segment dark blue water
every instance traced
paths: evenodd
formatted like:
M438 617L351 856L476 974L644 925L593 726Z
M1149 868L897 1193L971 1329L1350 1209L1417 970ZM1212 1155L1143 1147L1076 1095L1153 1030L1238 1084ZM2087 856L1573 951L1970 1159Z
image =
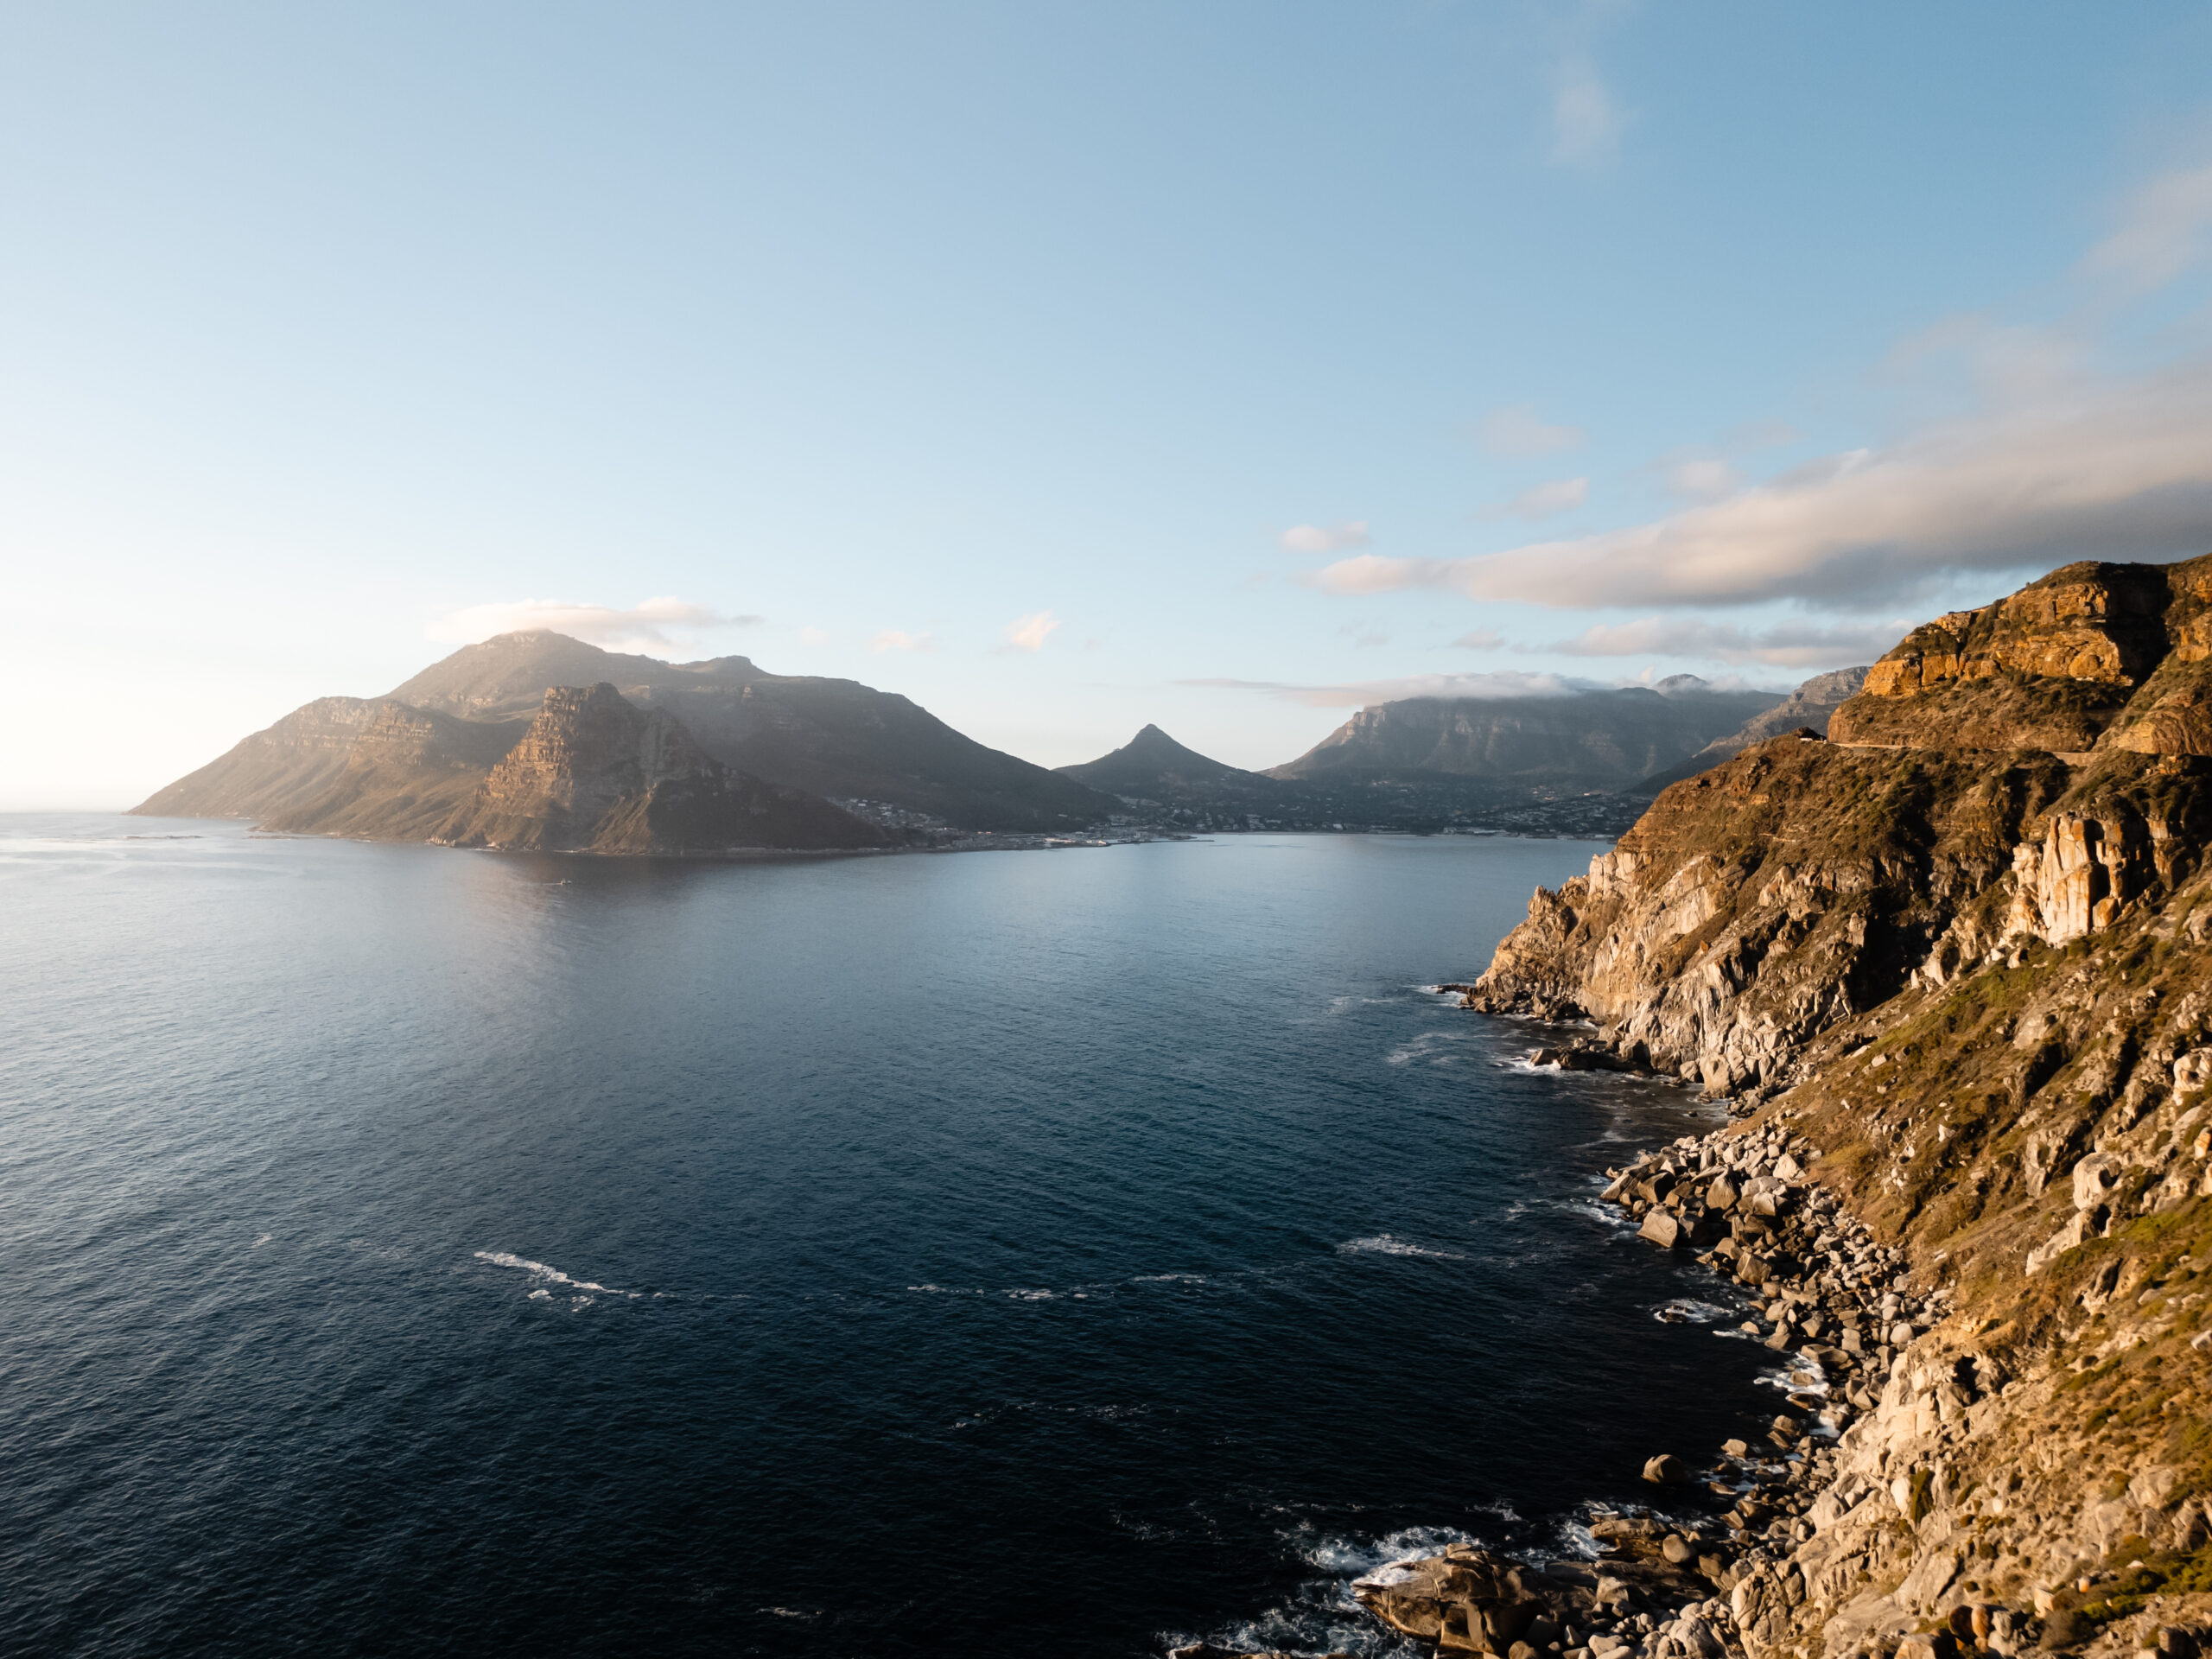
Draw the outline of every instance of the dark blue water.
M1350 1575L1418 1541L1555 1541L1583 1499L1636 1497L1645 1456L1709 1449L1754 1415L1753 1351L1652 1313L1705 1283L1624 1235L1588 1200L1601 1165L1710 1120L1679 1090L1515 1070L1531 1033L1457 1010L1421 986L1478 971L1534 887L1580 868L1587 843L1263 836L1095 850L715 866L511 857L251 837L233 825L100 818L0 819L0 1647L53 1654L1146 1654L1192 1635L1382 1649L1346 1593Z

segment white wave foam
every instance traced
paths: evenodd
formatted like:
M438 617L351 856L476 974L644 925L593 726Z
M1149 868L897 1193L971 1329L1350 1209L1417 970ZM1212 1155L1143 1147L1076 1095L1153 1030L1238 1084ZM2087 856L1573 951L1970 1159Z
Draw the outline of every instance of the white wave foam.
M1663 1322L1673 1323L1711 1324L1729 1318L1727 1310L1710 1304L1682 1297L1669 1302L1655 1311L1653 1317Z
M253 1241L250 1248L257 1249L271 1241L273 1235L264 1232L257 1236Z
M1466 1040L1465 1033L1454 1031L1432 1031L1420 1033L1409 1040L1388 1052L1384 1057L1385 1064L1400 1068L1421 1060L1433 1065L1448 1064L1452 1057L1433 1055L1431 1051L1440 1046L1454 1045Z
M1391 1255L1465 1261L1465 1256L1459 1253L1420 1245L1385 1234L1348 1241L1337 1246L1339 1254L1374 1253Z
M1398 1582L1388 1575L1399 1572L1404 1563L1440 1554L1450 1545L1478 1542L1472 1535L1459 1529L1440 1526L1408 1528L1376 1540L1363 1541L1338 1538L1320 1539L1301 1553L1307 1562L1319 1569L1362 1583Z
M1049 1289L1035 1288L1013 1288L1003 1293L1008 1299L1027 1301L1039 1301L1055 1299L1056 1293Z
M509 1252L480 1250L474 1253L475 1257L497 1266L523 1269L544 1284L565 1286L577 1291L638 1299L641 1293L616 1290L595 1282L577 1280L547 1264L520 1257ZM532 1293L533 1299L550 1293L540 1289Z

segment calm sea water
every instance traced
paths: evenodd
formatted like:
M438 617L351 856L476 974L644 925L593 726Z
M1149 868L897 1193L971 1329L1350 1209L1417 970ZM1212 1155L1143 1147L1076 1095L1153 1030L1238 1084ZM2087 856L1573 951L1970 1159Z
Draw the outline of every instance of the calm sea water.
M1095 850L721 865L531 858L262 838L220 823L51 817L0 819L0 1648L53 1654L1147 1655L1178 1637L1384 1649L1348 1597L1349 1578L1399 1549L1464 1535L1535 1548L1562 1540L1586 1498L1637 1499L1645 1456L1708 1450L1759 1416L1754 1350L1654 1311L1711 1284L1630 1238L1591 1201L1603 1164L1712 1120L1681 1090L1516 1068L1533 1033L1452 1008L1422 986L1478 971L1530 893L1583 867L1586 842L1259 836Z

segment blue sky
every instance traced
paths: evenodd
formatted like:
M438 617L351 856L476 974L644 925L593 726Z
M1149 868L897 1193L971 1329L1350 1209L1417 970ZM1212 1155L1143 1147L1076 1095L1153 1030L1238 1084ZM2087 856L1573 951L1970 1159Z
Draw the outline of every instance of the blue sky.
M1908 625L2075 556L2171 557L2212 549L2212 372L2205 359L2212 170L2212 11L2202 6L1297 3L1053 5L22 6L0 18L0 539L12 601L0 618L0 805L123 804L315 695L379 693L463 639L537 621L679 658L727 653L905 691L974 735L1048 765L1093 757L1150 720L1222 759L1273 765L1381 696L1697 671L1775 685L1877 654Z

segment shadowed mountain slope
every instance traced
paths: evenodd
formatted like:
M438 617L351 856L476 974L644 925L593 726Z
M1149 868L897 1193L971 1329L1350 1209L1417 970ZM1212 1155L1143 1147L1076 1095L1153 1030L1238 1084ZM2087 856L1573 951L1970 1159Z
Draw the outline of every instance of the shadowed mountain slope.
M307 705L152 797L137 810L157 815L257 817L327 833L406 836L431 832L521 736L552 688L613 684L632 704L675 718L705 754L735 772L819 796L879 802L970 830L1052 832L1082 827L1121 809L1113 796L971 741L904 697L843 680L766 674L741 656L683 664L611 652L557 633L540 631L505 635L454 652L380 699L325 698Z
M1060 774L1120 796L1151 796L1226 785L1265 787L1273 780L1205 757L1176 741L1156 725L1146 725L1128 744L1094 761L1056 768Z
M1784 700L1777 692L1717 690L1693 676L1677 676L1656 686L1575 691L1544 696L1402 700L1365 709L1303 756L1267 772L1273 779L1314 782L1417 783L1457 779L1570 790L1618 790L1680 763Z
M589 687L549 689L537 718L435 838L458 845L634 854L705 852L748 847L857 848L886 845L891 837L828 802L791 786L772 785L725 766L708 754L666 710L639 709L604 682Z
M679 721L708 753L730 766L830 798L879 801L973 830L1049 831L1077 829L1119 809L1119 802L1084 784L974 741L903 696L848 680L768 674L742 656L678 664L604 651L558 633L537 631L506 634L461 650L397 688L392 696L410 704L475 720L497 719L535 710L548 686L608 682L639 707L664 709Z
M605 682L588 688L550 688L534 716L475 721L391 700L324 699L301 709L134 810L152 816L251 816L271 831L480 846L643 854L717 851L745 848L839 849L889 845L893 837L826 801L791 786L769 784L715 761L665 710L639 710Z

